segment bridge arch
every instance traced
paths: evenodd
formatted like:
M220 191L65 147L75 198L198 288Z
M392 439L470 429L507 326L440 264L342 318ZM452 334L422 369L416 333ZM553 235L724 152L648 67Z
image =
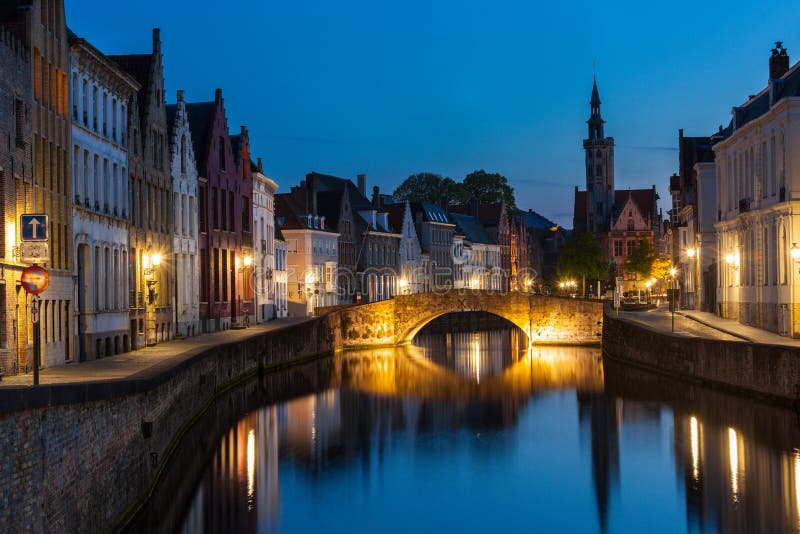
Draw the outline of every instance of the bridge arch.
M477 308L459 308L448 310L443 310L427 311L416 318L414 322L400 327L396 324L395 328L397 345L405 345L411 343L417 334L424 328L436 320L442 317L453 314L475 312L484 313L504 320L510 324L519 327L527 337L529 329L529 323L526 318L516 317L510 314L506 315L497 312L498 310L493 311Z

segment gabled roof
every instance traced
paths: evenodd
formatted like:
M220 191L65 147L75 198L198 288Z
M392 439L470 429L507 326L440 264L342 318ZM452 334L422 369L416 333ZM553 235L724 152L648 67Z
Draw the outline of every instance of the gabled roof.
M143 124L146 110L146 96L150 86L150 77L152 62L152 53L146 54L111 55L106 57L118 64L122 69L134 77L141 87L139 91L140 96L139 101L139 115Z
M421 214L423 222L430 222L446 224L454 224L449 218L445 210L439 205L431 203L419 203L415 202L410 205L412 213L416 219L417 214Z
M195 156L198 166L198 171L201 176L207 176L207 165L210 140L210 133L215 111L215 101L195 103L186 103L185 105L191 133L193 147Z
M657 195L653 189L635 189L631 190L619 190L615 191L614 218L616 219L619 214L618 211L623 209L625 204L630 196L644 218L652 224L656 219L656 213L653 212L656 208Z

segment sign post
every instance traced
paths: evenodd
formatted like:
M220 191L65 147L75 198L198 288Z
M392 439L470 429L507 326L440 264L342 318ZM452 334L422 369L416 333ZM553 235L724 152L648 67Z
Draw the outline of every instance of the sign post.
M28 294L33 295L31 311L31 321L33 324L33 350L34 354L33 369L33 385L39 385L39 367L41 359L40 332L39 299L38 295L44 291L49 284L49 275L46 269L37 265L32 265L23 270L20 277L20 282L23 288Z

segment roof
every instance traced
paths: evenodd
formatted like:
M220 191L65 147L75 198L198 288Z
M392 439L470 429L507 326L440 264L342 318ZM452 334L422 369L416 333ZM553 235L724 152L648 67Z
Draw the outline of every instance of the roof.
M499 225L499 222L502 216L503 202L494 202L496 203L482 204L478 205L478 219L484 227L495 227ZM448 206L448 212L450 213L473 214L469 205L454 205L452 206Z
M275 224L274 229L274 238L277 242L277 240L286 242L285 238L282 233L280 226L277 224Z
M776 103L785 98L800 96L800 62L797 62L780 77L771 79L768 85L757 94L750 97L744 104L733 108L734 117L729 125L730 131L740 128L749 122L758 118L768 112ZM723 130L717 133L728 133Z
M311 229L325 232L336 233L325 217L325 228L310 228L307 223L305 217L304 210L293 201L289 193L275 195L275 215L282 230L302 230Z
M526 212L519 210L515 213L516 217L524 223L527 228L533 228L541 230L549 230L557 225L557 224L531 209Z
M615 191L615 200L614 209L616 218L617 211L622 209L630 196L644 218L648 220L652 223L656 218L654 211L656 208L656 202L658 197L654 189L631 189L627 190L619 190Z
M145 104L146 100L145 97L150 86L150 77L152 62L152 53L146 54L110 55L107 57L119 65L125 71L134 77L141 87L139 91L140 96L139 101L139 112L140 120L143 121L147 106Z
M466 238L472 243L489 244L496 244L495 241L490 238L485 229L474 216L458 213L450 213L450 218L458 227Z
M207 166L210 136L210 132L213 121L215 110L215 101L210 102L190 103L185 104L192 140L195 157L198 165L198 171L201 176L207 176Z
M431 203L422 203L414 202L410 204L412 214L415 216L420 213L424 222L430 222L446 224L453 224L445 210L439 205Z

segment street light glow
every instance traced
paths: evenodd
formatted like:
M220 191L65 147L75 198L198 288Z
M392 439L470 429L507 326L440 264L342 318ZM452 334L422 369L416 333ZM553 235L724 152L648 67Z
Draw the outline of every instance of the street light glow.
M252 262L252 257L248 255L245 255L243 259L244 266L247 267L251 266Z
M796 243L792 243L791 249L790 250L791 258L794 260L799 260L800 258L800 247L798 247Z
M153 266L159 266L162 260L162 256L158 253L154 253L153 255L152 253L151 259Z

